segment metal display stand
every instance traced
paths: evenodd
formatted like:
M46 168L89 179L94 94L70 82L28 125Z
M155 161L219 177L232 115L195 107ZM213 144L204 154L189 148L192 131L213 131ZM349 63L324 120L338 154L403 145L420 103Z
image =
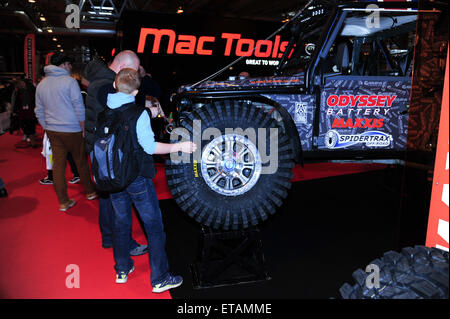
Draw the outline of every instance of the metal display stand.
M208 288L240 284L254 282L265 281L271 279L266 269L265 261L262 246L261 233L255 226L244 230L228 231L217 231L202 225L202 234L203 244L200 261L191 265L191 270L194 289Z

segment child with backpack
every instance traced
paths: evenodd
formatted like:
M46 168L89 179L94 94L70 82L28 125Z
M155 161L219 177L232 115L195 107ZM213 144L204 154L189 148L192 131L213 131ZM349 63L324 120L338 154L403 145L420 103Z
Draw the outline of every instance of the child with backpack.
M152 180L155 174L155 170L151 154L166 154L174 152L193 153L197 146L191 142L183 142L172 144L155 142L154 134L151 128L149 110L135 104L135 96L140 85L140 76L135 70L126 68L121 70L116 76L114 84L117 93L108 94L106 111L100 116L96 129L96 139L91 156L93 163L94 178L99 188L109 191L115 216L113 230L113 253L115 261L116 283L127 283L128 276L134 269L133 261L130 257L129 246L131 223L131 208L132 202L141 217L147 235L153 292L158 293L180 286L182 282L182 276L175 276L170 273L165 247L165 233L156 192Z

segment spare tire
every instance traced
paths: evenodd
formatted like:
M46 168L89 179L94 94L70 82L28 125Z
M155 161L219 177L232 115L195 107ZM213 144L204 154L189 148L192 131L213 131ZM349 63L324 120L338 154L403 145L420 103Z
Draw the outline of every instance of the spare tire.
M200 142L193 139L194 130L201 133L202 140L198 148L197 160L194 153L188 162L175 160L171 158L166 161L166 174L168 184L174 199L180 207L199 223L217 229L233 229L246 228L264 221L282 205L283 199L287 197L291 184L294 153L289 138L271 116L261 108L257 108L248 102L226 100L206 105L191 112L181 123L182 131L187 132L183 138ZM260 147L265 145L265 153L277 141L278 146L268 163L264 163ZM256 135L256 141L248 137L247 133L253 130L257 133L259 128L268 129L263 137ZM209 136L205 130L215 128L216 134ZM277 169L268 173L264 173L274 167L269 165L275 165ZM171 142L177 142L181 138L175 139L172 133ZM273 155L277 155L275 164Z
M346 283L340 288L340 294L345 299L448 299L449 295L449 257L448 253L440 249L421 246L415 246L402 249L401 253L393 251L386 252L381 259L376 259L370 263L372 270L374 264L379 270L379 286L378 288L371 284L368 285L366 281L371 272L366 273L362 268L357 270L352 274L356 283L352 286Z

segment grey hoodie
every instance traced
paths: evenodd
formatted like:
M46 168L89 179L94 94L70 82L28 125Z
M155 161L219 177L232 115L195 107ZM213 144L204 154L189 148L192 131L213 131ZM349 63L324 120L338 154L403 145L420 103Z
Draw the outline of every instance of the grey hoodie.
M69 72L62 68L53 65L49 65L43 68L46 76L38 85L36 91L36 104L35 113L38 120L42 127L46 130L61 132L82 132L80 122L84 122L85 118L85 110L80 88L77 81L71 77Z

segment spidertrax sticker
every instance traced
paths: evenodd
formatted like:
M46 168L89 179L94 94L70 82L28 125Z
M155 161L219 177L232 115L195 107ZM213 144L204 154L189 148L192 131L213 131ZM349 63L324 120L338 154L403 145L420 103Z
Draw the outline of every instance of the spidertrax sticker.
M330 149L346 148L347 147L362 143L369 147L387 147L391 145L393 139L391 135L383 132L377 131L368 131L360 134L342 135L335 130L331 130L326 133L324 142L326 147Z

